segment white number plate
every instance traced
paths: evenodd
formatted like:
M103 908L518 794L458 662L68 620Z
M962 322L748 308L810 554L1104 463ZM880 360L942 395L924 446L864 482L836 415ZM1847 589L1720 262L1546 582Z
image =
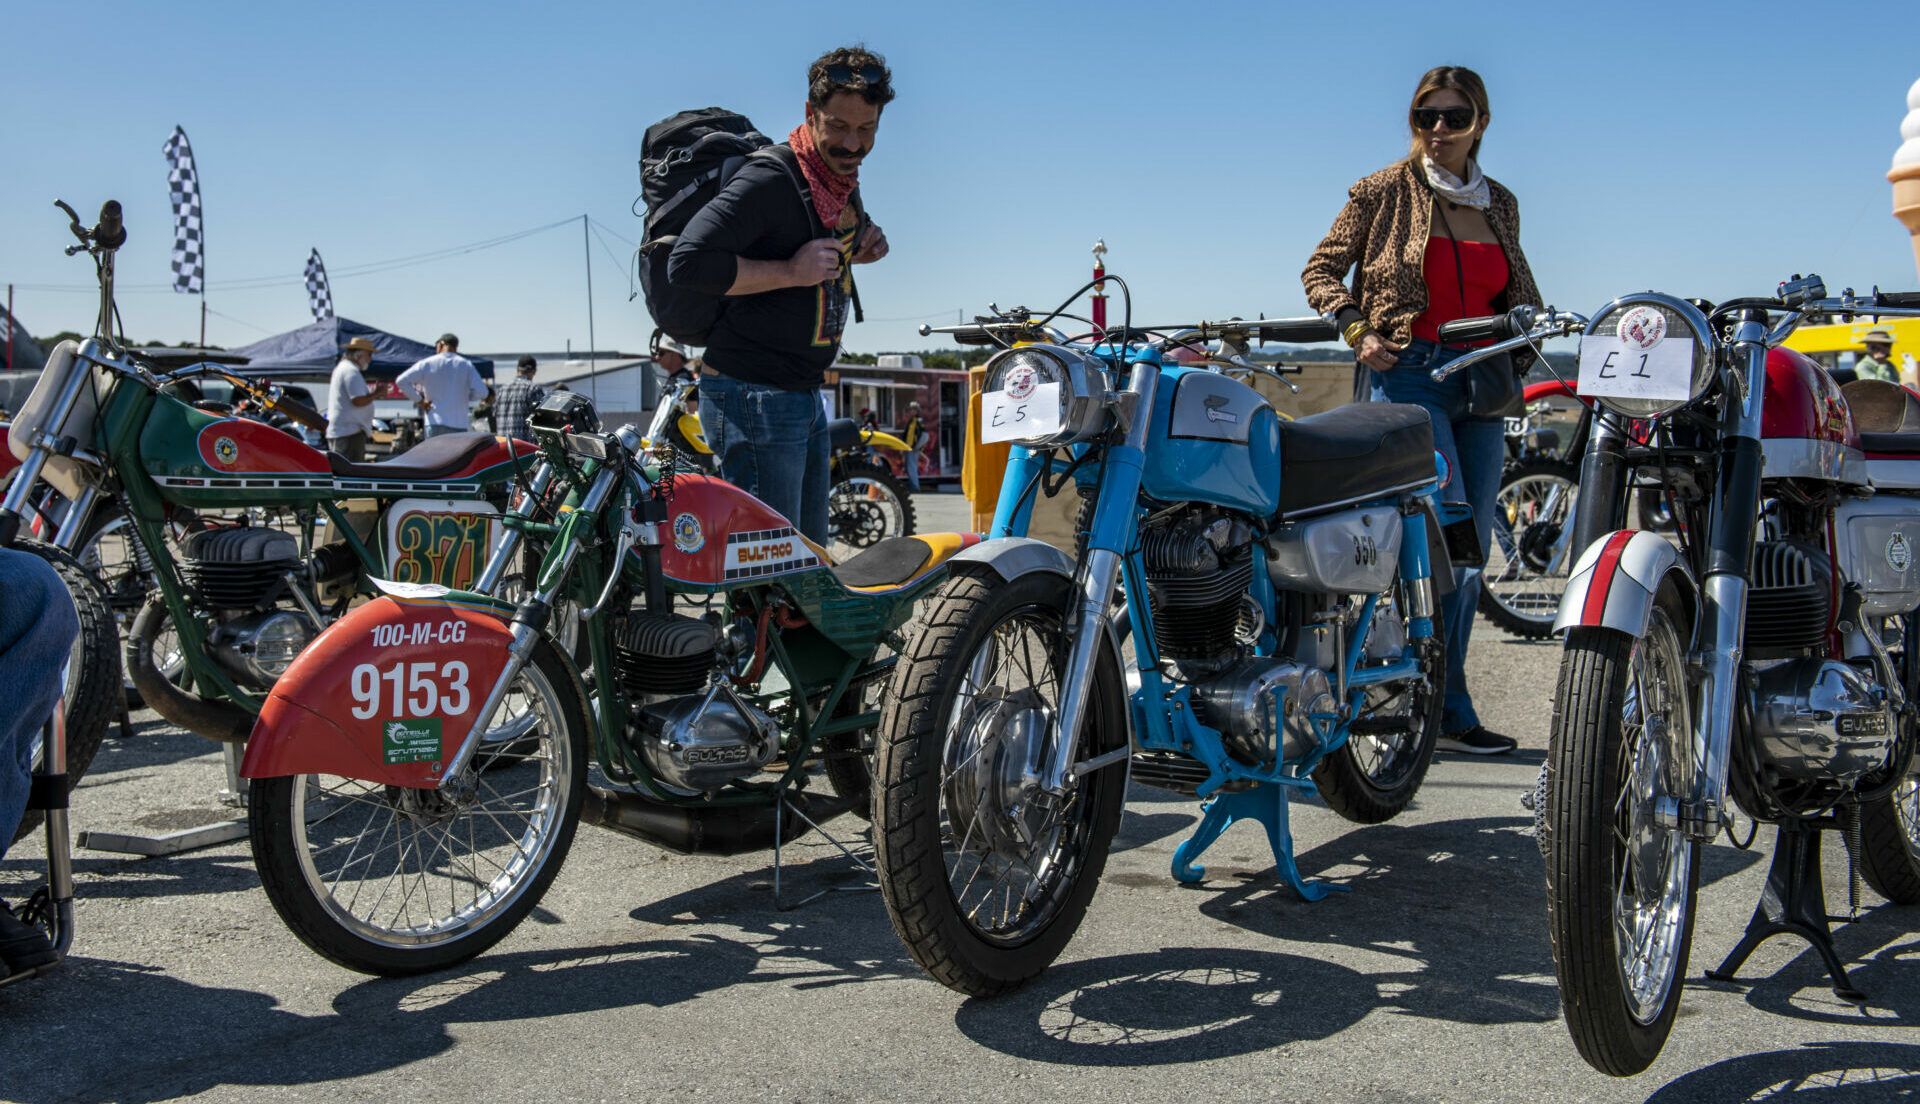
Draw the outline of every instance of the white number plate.
M1016 399L1005 391L986 392L981 396L981 440L986 443L1001 442L1050 434L1060 430L1060 383L1036 384L1025 397Z
M1577 389L1582 397L1599 396L1666 401L1684 401L1691 397L1694 344L1683 338L1663 339L1648 349L1620 336L1589 335L1581 341Z

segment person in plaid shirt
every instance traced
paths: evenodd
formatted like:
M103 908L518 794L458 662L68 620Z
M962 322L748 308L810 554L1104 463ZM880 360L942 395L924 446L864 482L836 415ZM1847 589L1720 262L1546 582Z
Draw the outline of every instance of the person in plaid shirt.
M546 397L547 391L531 381L538 363L532 355L522 355L517 364L516 377L499 389L493 408L494 427L497 434L524 441L531 441L527 421L528 414Z

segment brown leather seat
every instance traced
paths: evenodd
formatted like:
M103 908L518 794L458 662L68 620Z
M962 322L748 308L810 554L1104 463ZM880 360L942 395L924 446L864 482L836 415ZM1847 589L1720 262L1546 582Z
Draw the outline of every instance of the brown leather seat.
M1843 385L1842 393L1847 402L1863 450L1876 453L1920 453L1920 396L1902 385L1882 380L1860 379Z

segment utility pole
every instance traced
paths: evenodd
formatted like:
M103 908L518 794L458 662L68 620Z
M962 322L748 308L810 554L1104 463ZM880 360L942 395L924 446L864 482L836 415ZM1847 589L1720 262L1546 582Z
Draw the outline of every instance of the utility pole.
M597 409L597 377L595 373L595 351L597 347L595 342L591 272L592 257L587 214L583 213L582 218L584 256L586 263L587 310L589 322L589 345L587 355L588 363L590 396Z
M7 328L6 367L8 371L13 370L14 362L14 329L16 324L14 317L14 286L10 281L8 285L7 300Z

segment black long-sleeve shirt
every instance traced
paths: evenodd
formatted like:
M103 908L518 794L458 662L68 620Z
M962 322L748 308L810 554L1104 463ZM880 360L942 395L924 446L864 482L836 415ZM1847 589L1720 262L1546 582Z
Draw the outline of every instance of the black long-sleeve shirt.
M843 259L840 277L815 286L779 289L751 295L727 297L725 309L711 333L704 355L704 362L728 377L794 391L817 389L837 355L848 312L852 283L848 266L858 225L838 235ZM818 224L791 174L775 158L749 158L718 195L695 215L679 238L668 261L668 278L676 285L711 295L724 295L737 278L737 258L761 261L785 261L819 233Z

